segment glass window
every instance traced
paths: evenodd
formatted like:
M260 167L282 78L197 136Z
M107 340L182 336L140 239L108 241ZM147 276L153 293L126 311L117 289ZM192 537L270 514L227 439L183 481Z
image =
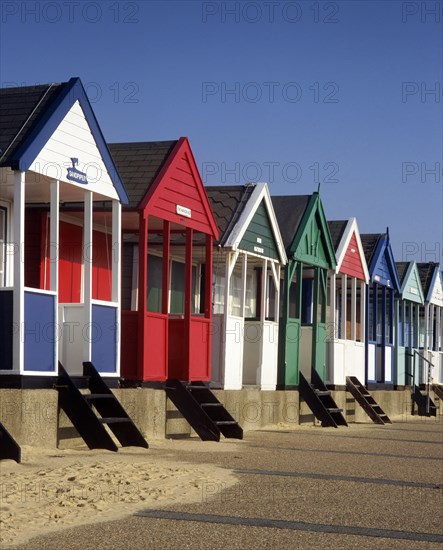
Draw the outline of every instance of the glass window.
M156 256L148 255L147 268L148 281L147 288L147 309L149 312L160 313L162 312L162 268L163 258Z
M213 310L214 314L222 314L224 311L224 304L225 282L225 277L220 275L213 275Z

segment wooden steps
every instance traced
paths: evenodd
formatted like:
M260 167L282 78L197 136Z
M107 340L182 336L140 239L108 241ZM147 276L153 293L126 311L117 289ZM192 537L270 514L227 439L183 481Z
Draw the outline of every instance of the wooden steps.
M389 417L377 403L368 391L363 384L361 384L357 377L350 376L346 378L346 388L365 411L374 423L384 425L382 424L392 423Z
M309 382L301 372L299 388L300 394L311 410L314 415L321 423L322 427L329 427L348 426L347 422L340 409L335 402L332 396L331 391L327 389L317 372L313 370L311 376L311 382Z
M94 367L90 362L83 363L84 375L81 386L90 390L91 394L83 394L59 362L59 375L56 387L59 394L59 404L66 414L78 432L90 449L105 449L117 452L118 447L104 425L107 425L122 446L137 446L148 448L148 444L125 410Z
M212 392L207 385L202 382L184 382L177 379L169 379L166 384L165 389L167 396L199 436L203 440L219 441L221 433L227 438L243 439L243 431L239 424L230 414Z

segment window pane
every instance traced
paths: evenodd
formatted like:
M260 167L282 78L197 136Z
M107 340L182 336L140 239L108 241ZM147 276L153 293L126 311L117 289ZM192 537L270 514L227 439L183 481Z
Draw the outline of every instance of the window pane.
M171 280L170 303L170 314L184 314L184 300L185 278L185 264L173 261L171 271Z
M147 310L151 312L161 313L162 309L162 258L148 254L147 267L148 278L147 293Z

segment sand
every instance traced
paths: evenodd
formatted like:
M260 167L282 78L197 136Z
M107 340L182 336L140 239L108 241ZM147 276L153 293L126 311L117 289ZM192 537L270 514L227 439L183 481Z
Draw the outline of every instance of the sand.
M238 481L231 470L209 465L164 460L164 452L158 457L152 445L150 449L130 448L119 449L117 453L99 450L91 451L84 448L67 450L41 449L26 446L22 447L22 464L7 460L0 463L0 545L2 549L23 543L33 537L69 527L124 518L139 510L155 506L201 502L207 485L215 483L220 487L230 487ZM202 446L208 451L215 450L217 444L207 443ZM158 447L163 449L169 443L159 442ZM176 451L180 443L169 442Z

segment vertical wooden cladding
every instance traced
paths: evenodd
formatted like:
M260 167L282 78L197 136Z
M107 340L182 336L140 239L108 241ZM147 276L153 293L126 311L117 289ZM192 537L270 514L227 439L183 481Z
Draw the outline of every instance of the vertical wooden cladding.
M269 217L264 201L262 201L258 207L239 245L239 249L243 250L278 260L279 256L278 248Z
M189 151L187 151L185 147L173 161L148 207L149 214L193 229L200 232L212 234L213 232L202 198L202 191L199 187L192 166L192 162ZM177 205L191 209L191 217L189 218L177 214Z
M91 254L90 248L83 248L83 226L60 220L59 231L58 262L59 274L59 303L78 303L82 301L81 295L83 254ZM93 236L92 299L111 301L112 273L112 236L95 230ZM39 260L40 270L38 285L35 276L33 268L36 259L30 254L30 266L26 268L27 278L31 287L49 290L50 276L50 269L55 267L51 265L49 257L51 243L49 241L49 226L46 222L47 216L43 215L40 223L41 231L41 240ZM32 242L30 246L34 251L35 247Z
M365 275L356 237L354 232L349 243L344 257L342 263L340 267L340 273L346 274L361 280L365 280Z

